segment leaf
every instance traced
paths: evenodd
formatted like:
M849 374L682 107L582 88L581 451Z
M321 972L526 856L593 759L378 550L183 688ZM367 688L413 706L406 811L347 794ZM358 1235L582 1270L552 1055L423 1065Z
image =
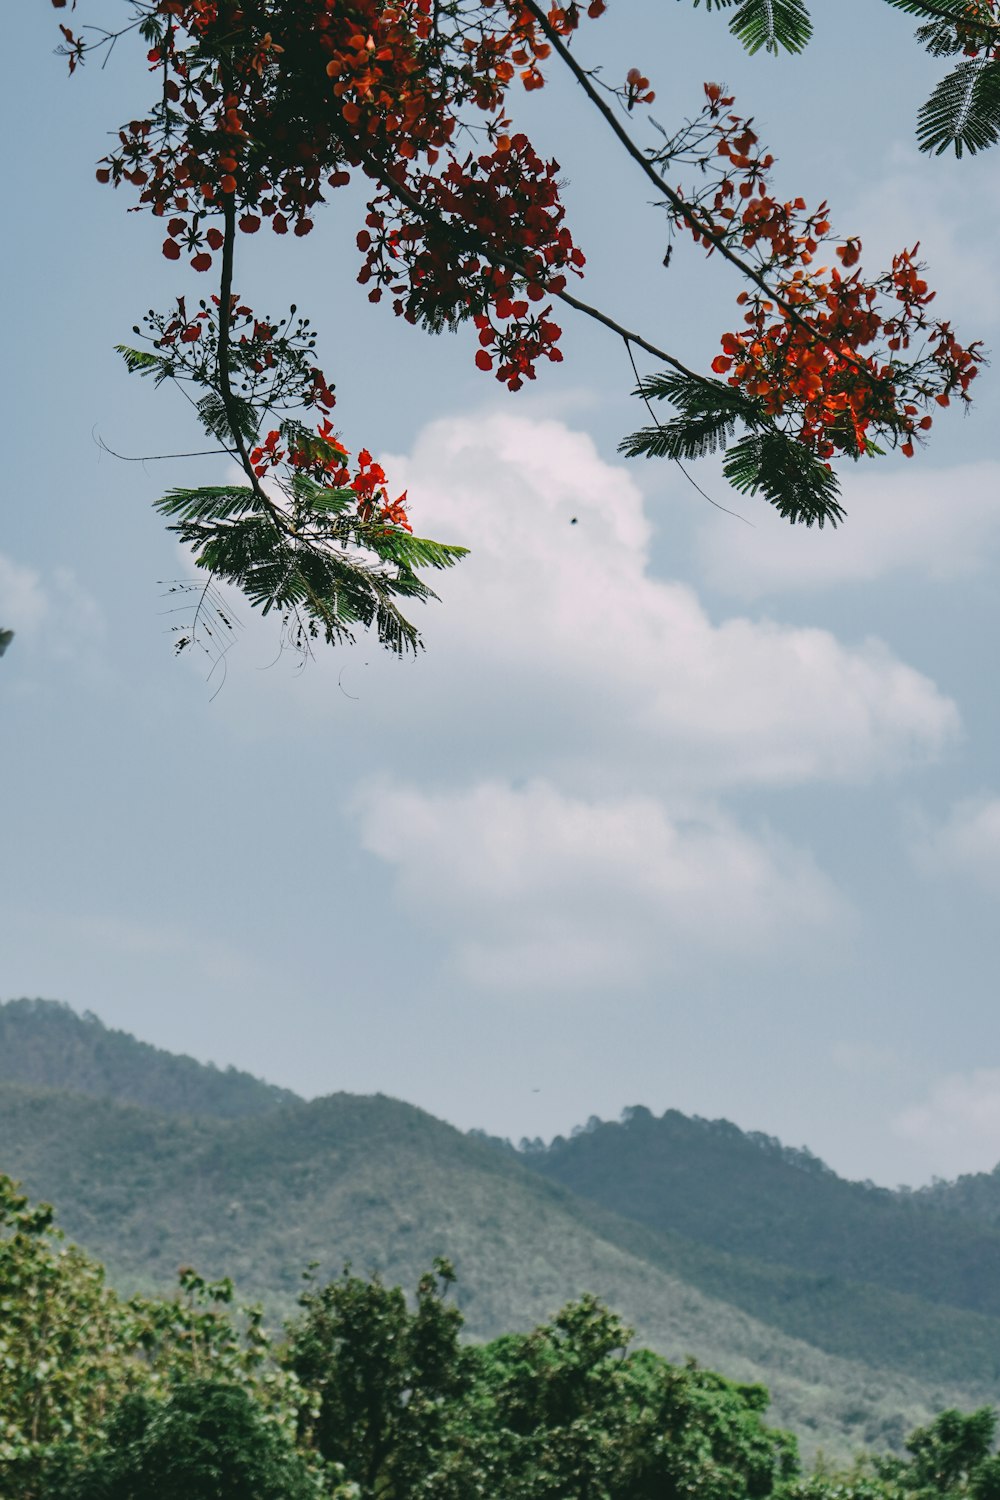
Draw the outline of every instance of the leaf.
M937 20L917 28L916 36L929 54L936 57L952 56L962 52L965 45L958 35L954 25L945 20Z
M196 564L217 582L233 584L264 615L277 611L289 626L296 645L307 649L309 640L321 635L330 645L351 640L356 624L376 629L380 643L399 654L421 648L419 632L397 607L396 598L428 600L437 596L415 570L419 567L448 568L465 556L468 549L414 537L379 520L365 521L353 511L354 491L328 489L303 474L293 481L293 496L301 505L288 512L273 507L253 489L242 485L172 489L157 502L157 509L171 521L170 529L192 548ZM182 638L182 646L190 645L197 633L197 623Z
M727 411L748 422L753 422L763 418L763 410L759 402L738 388L722 381L704 377L694 377L666 370L639 381L634 393L646 400L665 399L680 410L691 415Z
M635 391L648 403L652 399L667 399L680 411L677 417L630 434L619 445L619 451L628 456L664 457L676 460L701 458L724 447L734 434L737 423L753 427L766 420L759 403L738 389L720 381L695 379L671 372L664 372L641 381Z
M839 485L834 473L800 442L773 428L766 431L751 433L727 452L723 467L727 479L739 492L763 495L783 517L793 524L818 525L821 529L827 522L835 527L845 516L838 499Z
M748 52L753 54L763 49L776 55L782 48L791 53L801 53L811 38L813 28L803 0L745 0L730 22L730 31L741 41Z
M323 515L341 514L353 508L357 502L357 496L351 488L334 488L321 484L311 476L301 472L296 472L291 476L290 487L293 498L304 508Z
M258 418L255 410L249 401L234 393L228 406L216 391L210 391L199 400L196 408L203 426L209 434L224 443L231 442L234 434L230 410L236 422L238 435L248 442L255 440L258 428Z
M254 490L247 486L224 486L220 487L203 487L198 489L174 488L154 503L156 508L163 516L180 517L185 520L227 519L260 507L260 501Z
M646 427L629 435L619 443L618 451L629 457L666 458L674 460L692 460L703 457L725 447L735 432L736 418L730 414L717 414L696 418L676 418L654 427Z
M429 567L440 570L452 567L464 557L468 555L469 549L458 545L441 543L425 538L415 537L401 529L386 530L379 544L379 554L408 568Z
M1000 63L985 55L963 60L939 83L918 116L917 136L921 151L942 154L951 144L960 158L966 149L970 154L995 144L1000 137Z
M729 23L730 30L741 42L749 53L753 54L763 49L776 54L783 48L790 53L800 53L812 38L812 25L805 0L705 0L706 10L727 9L738 2L739 8ZM693 0L696 8L702 0Z
M944 21L952 24L968 19L968 9L967 0L887 0L888 4L908 14L924 18L930 21Z
M172 376L174 367L172 361L162 356L155 355L148 351L137 350L125 345L116 345L115 349L123 358L130 373L137 373L142 376L153 375L157 385Z

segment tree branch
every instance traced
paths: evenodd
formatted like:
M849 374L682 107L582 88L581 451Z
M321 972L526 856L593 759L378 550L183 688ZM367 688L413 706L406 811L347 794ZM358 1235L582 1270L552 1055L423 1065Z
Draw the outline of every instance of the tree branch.
M520 260L487 246L457 225L447 223L439 212L427 205L374 156L337 125L334 129L354 156L376 182L425 221L444 226L452 237L466 242L471 250L497 268L511 270L529 280L535 279ZM687 377L705 383L707 378L686 366L674 356L618 322L609 315L564 289L560 292L546 288L547 294L600 324L630 343L642 349Z
M757 286L778 305L790 320L818 342L826 345L839 358L852 365L875 385L879 380L865 364L838 347L835 341L808 322L794 306L780 295L757 270L729 247L724 237L704 222L691 205L667 183L632 139L610 107L600 96L587 73L576 61L535 0L523 0L525 9L535 18L549 42L632 158L650 181L664 196L676 212L747 279Z

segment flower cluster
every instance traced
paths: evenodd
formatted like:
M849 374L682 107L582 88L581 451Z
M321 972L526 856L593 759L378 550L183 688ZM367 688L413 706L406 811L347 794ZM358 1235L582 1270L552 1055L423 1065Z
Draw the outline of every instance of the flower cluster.
M478 368L492 370L513 390L534 376L539 357L559 361L560 328L551 318L551 303L528 318L528 307L564 290L568 272L581 273L585 261L565 224L556 181L558 163L541 161L524 134L500 137L491 153L449 162L443 173L423 177L413 207L387 190L370 203L365 229L358 234L358 246L366 258L358 280L372 284L370 299L377 302L388 288L396 315L434 327L472 319L479 335Z
M358 516L367 523L373 520L412 532L406 509L407 495L405 491L394 500L389 499L385 472L366 448L360 450L352 473L350 456L327 419L323 419L313 432L307 432L296 424L289 424L283 429L273 429L248 453L254 474L259 480L277 473L282 489L295 489L281 473L281 465L286 466L287 473L306 475L312 480L335 492L351 491Z
M133 188L141 205L163 221L162 255L220 279L219 293L189 317L184 304L153 328L157 371L202 384L201 419L240 459L262 504L261 479L283 463L291 477L351 491L359 518L406 526L404 496L390 503L383 473L363 448L352 471L338 438L275 416L294 406L333 410L333 388L315 362L309 326L260 319L231 293L239 234L309 235L318 208L332 192L362 178L372 184L357 239L361 281L373 303L387 301L397 316L435 331L465 325L474 335L474 364L514 390L535 377L540 361L562 359L558 300L589 313L703 387L721 389L568 291L586 263L566 221L556 161L543 159L506 113L511 88L540 89L553 60L566 66L606 119L615 104L614 129L662 194L671 228L736 265L744 277L741 325L726 334L711 370L751 399L743 414L778 442L802 444L781 474L828 470L830 458L876 451L882 439L910 454L940 406L967 399L983 353L930 313L932 299L914 246L875 279L863 276L858 236L834 237L827 205L777 197L770 184L775 160L721 86L707 83L702 113L658 149L641 152L620 122L656 96L644 71L632 66L617 87L578 64L570 46L581 26L606 12L602 0L126 0L146 45L157 98L146 116L129 121L97 171L100 181ZM697 169L695 191L671 188L662 172L679 164ZM968 0L969 35L1000 6L1000 0ZM62 27L71 72L92 47Z
M709 180L696 197L680 198L673 220L711 253L727 250L739 256L756 285L736 299L744 309L742 329L725 334L711 369L762 402L763 409L824 460L840 451L858 457L882 437L898 443L906 456L932 423L929 407L948 405L953 396L966 401L982 357L979 344L959 345L949 323L931 318L927 309L933 298L916 257L918 247L897 254L888 272L867 281L860 271L861 242L856 235L834 242L826 203L811 211L802 198L782 202L771 193L768 178L775 159L762 150L750 122L727 112L733 101L716 85L708 85L698 138ZM832 252L833 266L813 267L821 246Z
M518 77L526 89L540 88L551 48L537 17L521 0L298 0L294 6L278 0L150 0L144 31L149 38L148 65L158 79L159 100L148 116L121 127L117 147L97 168L99 181L137 188L140 203L167 221L163 255L206 273L225 245L227 214L244 234L254 234L267 222L277 234L307 235L327 192L347 184L359 169L383 181L358 242L365 258L360 279L373 282L372 301L392 287L394 310L415 323L474 320L481 341L484 315L497 335L491 345L498 378L513 386L533 377L539 356L555 359L559 330L549 314L520 323L501 312L512 301L560 292L569 269L580 274L584 259L566 228L557 185L558 163L541 161L523 134L511 134L505 108L507 87ZM573 2L548 8L547 25L564 37L605 10L604 0ZM457 132L471 128L486 133L493 150L459 155L453 147ZM626 85L630 100L645 98L647 81L633 68ZM466 107L488 118L477 126Z
M314 359L316 336L308 319L298 317L294 305L282 321L256 315L252 308L231 295L228 322L228 373L231 390L251 408L275 411L316 407L330 413L336 402L335 391ZM221 299L214 295L198 302L196 311L189 311L187 299L181 296L166 314L151 311L133 331L151 345L157 377L185 380L212 390L218 380Z

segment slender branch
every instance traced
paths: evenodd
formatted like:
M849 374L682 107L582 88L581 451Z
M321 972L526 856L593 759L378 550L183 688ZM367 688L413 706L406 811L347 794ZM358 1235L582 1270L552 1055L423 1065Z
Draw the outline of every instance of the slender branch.
M97 434L95 441L101 450L121 461L144 463L155 461L173 460L191 457L214 456L232 456L230 450L223 448L212 450L201 450L179 453L134 456L122 455L110 447L101 436Z
M239 458L255 490L266 499L259 487L258 478L254 473L240 425L238 409L232 389L230 371L231 326L232 316L232 290L236 225L236 193L223 194L224 239L222 249L217 357L218 386Z
M756 269L730 248L724 237L704 221L687 201L667 183L632 139L610 107L600 96L587 73L576 61L535 0L524 0L525 9L535 18L549 42L632 158L651 182L665 197L676 213L744 276L766 293L794 323L818 342L825 344L841 359L852 365L875 385L878 379L865 364L842 350L832 338L810 324L792 304L782 297Z
M678 457L673 456L672 460L677 466L684 477L709 504L752 527L753 523L746 517L724 506L712 498L696 481ZM664 430L663 425L652 407L648 397L641 389L641 381L630 343L626 337L626 348L641 397L654 424L660 431Z
M546 288L547 294L602 325L626 341L642 349L690 379L705 383L707 378L686 366L674 356L618 322L609 315L566 290L558 291ZM444 222L442 214L427 205L374 156L335 124L334 128L368 172L378 183L425 221L440 225ZM466 241L480 257L499 269L511 270L529 280L536 279L517 258L487 246L457 225L446 225L453 238Z
M223 194L224 239L222 250L217 361L218 390L224 406L232 437L241 465L249 479L255 495L266 508L280 530L294 530L288 518L264 491L254 470L240 426L239 412L231 385L230 370L231 326L233 297L232 290L236 228L236 193Z

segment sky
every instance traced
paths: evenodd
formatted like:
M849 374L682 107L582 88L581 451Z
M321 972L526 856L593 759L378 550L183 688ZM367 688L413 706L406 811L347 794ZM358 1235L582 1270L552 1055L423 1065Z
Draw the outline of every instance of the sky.
M361 198L339 193L307 241L246 240L236 281L255 306L281 312L292 300L315 320L345 442L372 449L409 499L416 530L472 549L419 616L427 651L400 663L365 638L302 665L246 606L223 672L202 656L173 656L171 583L196 573L150 507L166 487L225 479L215 460L118 461L201 446L182 400L129 378L113 350L144 311L203 285L159 256L159 227L93 178L109 132L142 108L149 83L135 48L70 79L53 53L57 15L43 0L23 0L6 19L2 100L8 228L3 240L7 366L6 500L0 532L0 626L17 632L0 665L0 867L0 998L56 998L163 1047L250 1070L304 1094L383 1091L463 1127L542 1139L634 1104L720 1118L809 1147L844 1175L891 1185L990 1169L1000 1160L1000 1022L996 978L1000 890L998 377L985 370L972 414L946 413L914 461L891 457L842 471L847 521L837 532L790 528L761 502L733 495L709 459L694 474L715 509L668 463L623 460L616 445L644 420L622 343L594 325L564 319L564 361L514 397L476 369L469 335L430 337L371 307L355 281ZM997 347L1000 154L927 160L914 149L914 115L938 75L902 16L869 0L816 1L816 41L800 58L744 57L718 13L666 0L618 0L579 37L579 54L617 78L638 62L658 93L650 114L668 128L698 109L702 80L724 81L777 155L780 190L830 202L835 225L863 239L867 267L920 240L942 316ZM556 86L514 102L541 153L560 160L573 235L589 256L583 295L703 370L735 319L736 279L683 244L664 269L664 224L639 173L616 155L581 99ZM116 0L80 0L77 22L114 22Z

